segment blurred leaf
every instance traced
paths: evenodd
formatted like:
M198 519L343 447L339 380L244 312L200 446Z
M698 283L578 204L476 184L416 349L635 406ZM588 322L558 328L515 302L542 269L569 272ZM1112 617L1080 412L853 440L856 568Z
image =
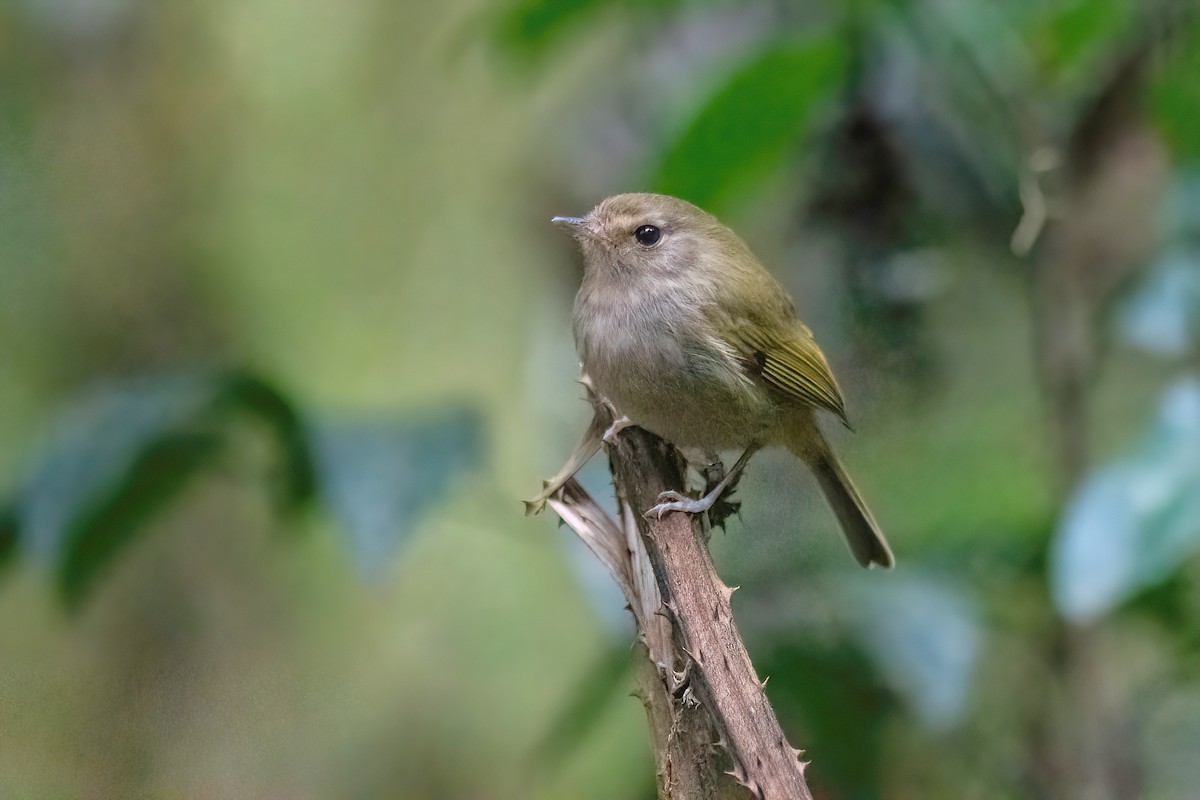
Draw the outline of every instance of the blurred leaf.
M1151 84L1151 99L1153 115L1164 137L1176 155L1183 159L1200 159L1200 82L1195 77L1200 74L1200 24L1192 23L1190 32L1170 50L1174 55L1158 71Z
M879 684L875 671L862 651L843 642L831 647L829 641L820 637L791 635L761 656L754 656L760 675L769 678L766 691L785 728L804 730L803 746L814 761L807 774L815 792L822 785L837 788L837 798L880 798L879 788L884 782L886 736L898 709L891 693Z
M1181 246L1200 248L1200 170L1196 164L1191 167L1179 170L1172 186L1167 207L1166 236Z
M1126 36L1134 7L1123 0L1070 0L1046 6L1049 11L1038 20L1032 43L1040 65L1049 73L1056 74L1082 67L1099 53L1107 51L1110 44Z
M219 384L215 405L254 416L271 431L283 454L283 484L279 499L284 508L297 505L309 499L315 491L315 478L306 430L298 411L289 400L271 385L248 373L240 372L227 375Z
M121 507L124 493L138 494L138 483L158 476L144 472L157 459L165 460L177 440L180 451L199 452L201 432L193 430L193 448L184 437L187 422L199 416L205 404L206 383L193 376L173 377L108 387L88 395L59 417L53 427L52 437L21 487L18 498L18 528L24 547L41 558L53 562L78 579L80 567L75 554L108 549L112 547L95 547L92 540L125 540L130 530L104 528L106 510L110 505ZM69 592L82 591L82 586L63 587ZM157 455L143 460L145 454L157 449Z
M679 136L665 147L654 183L656 190L678 196L710 209L780 166L788 155L796 151L814 108L840 86L847 61L847 52L841 40L831 38L772 45L735 71L701 107Z
M1008 14L1009 5L941 3L936 14L927 5L913 4L899 18L905 21L891 37L894 51L877 69L880 101L904 147L916 188L949 222L966 216L1002 214L1007 220L1018 200L1014 178L1019 165L1019 136L1011 98L1027 95L1033 72L1031 61Z
M1193 351L1200 340L1200 250L1188 250L1177 248L1168 252L1152 269L1145 282L1123 307L1120 319L1120 331L1129 342L1149 352L1167 356L1183 356Z
M74 506L75 517L58 565L60 587L69 606L77 606L111 559L140 532L155 513L172 500L199 468L206 464L219 448L220 439L212 433L182 433L164 431L141 443L125 473L104 497L88 502L88 498L81 496L67 498Z
M537 773L560 766L586 739L615 699L622 697L628 693L627 681L635 657L644 657L645 649L635 650L625 641L621 641L603 652L587 672L581 675L567 703L551 725L543 739L533 752L531 768Z
M309 430L320 493L346 535L355 559L365 574L377 573L385 566L401 542L414 530L421 516L444 495L454 477L480 460L482 433L478 413L458 409L432 417L360 421L316 421Z
M15 509L3 506L0 510L0 571L16 556L17 544L17 521Z
M1173 631L1176 644L1181 654L1192 648L1195 655L1200 656L1200 623L1194 612L1193 592L1195 588L1190 569L1179 569L1163 581L1144 588L1130 598L1124 609L1134 615L1155 619L1166 628Z
M605 0L519 0L500 17L498 33L501 43L518 52L533 53L544 49L563 32L582 20L612 6Z
M1185 379L1173 385L1165 393L1158 422L1132 457L1097 470L1075 496L1052 543L1050 557L1050 583L1056 606L1065 617L1079 622L1098 618L1141 589L1166 579L1200 546L1200 379Z
M624 8L632 21L643 19L642 14L648 10L657 11L681 4L679 0L654 0L639 3L628 0L617 2L610 0L518 0L501 13L497 23L496 34L501 44L514 53L527 56L537 56L562 39L565 34L577 29L586 21L618 8Z
M851 579L846 589L854 601L844 604L852 616L852 627L864 652L870 656L886 682L904 699L920 721L932 729L943 730L955 725L965 713L982 641L981 627L973 604L962 590L928 575L899 576L872 574Z
M219 451L229 414L246 414L266 422L281 442L287 458L288 489L285 500L294 505L307 497L311 485L306 456L295 444L302 439L296 415L281 394L257 378L238 372L216 372L143 379L101 389L84 398L58 420L50 441L20 488L16 502L17 532L25 548L56 566L61 590L69 605L77 605L116 554L136 536L155 512L177 495L190 478Z

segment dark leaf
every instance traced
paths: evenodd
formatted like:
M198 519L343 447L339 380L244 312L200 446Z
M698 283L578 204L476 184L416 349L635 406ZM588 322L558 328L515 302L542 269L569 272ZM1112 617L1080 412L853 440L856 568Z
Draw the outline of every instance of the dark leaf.
M625 12L630 20L644 19L643 14L649 9L660 12L664 9L681 4L679 0L651 0L644 2L601 0L517 0L501 12L495 25L495 34L500 44L510 52L521 56L534 57L542 55L551 47L562 42L566 34L581 30L585 23L594 23L601 17L618 9Z
M1128 32L1134 5L1122 0L1088 0L1084 2L1047 4L1048 13L1036 19L1031 36L1034 53L1042 69L1052 77L1084 68L1101 53L1107 52L1113 44L1123 38Z
M591 17L611 8L611 3L601 0L519 0L502 14L498 23L497 34L501 44L518 53L527 55L534 54L545 49L565 32Z
M15 508L3 507L0 511L0 571L15 557L17 548L17 520Z
M65 413L56 424L50 441L27 476L16 498L16 530L25 549L55 566L62 592L69 605L77 606L115 556L145 528L145 523L178 493L198 470L210 462L222 444L232 414L244 415L264 421L283 447L289 503L300 502L311 490L311 477L299 421L287 401L265 382L240 372L217 371L134 380L93 392Z
M812 758L813 763L806 776L814 785L837 786L839 797L852 798L880 797L879 788L884 782L886 733L892 726L897 706L891 693L880 684L871 663L860 650L845 643L834 644L818 637L796 636L788 642L754 659L760 675L770 678L766 690L786 730L802 730L806 759ZM821 754L819 759L807 754Z
M146 380L102 388L82 398L53 422L50 439L20 488L17 504L20 535L25 549L46 560L57 561L76 534L77 520L120 488L136 465L142 452L169 432L181 430L185 421L198 417L205 407L208 394L207 382L193 376Z
M1182 33L1179 41L1170 48L1170 53L1151 82L1151 102L1154 118L1168 143L1179 158L1195 160L1200 157L1200 82L1195 79L1200 73L1200 25L1191 20L1190 30Z
M290 401L271 385L255 376L244 372L236 372L226 376L221 385L216 400L218 405L236 412L243 412L260 420L273 434L283 454L283 482L281 500L284 507L296 506L311 498L315 490L315 478L306 430L300 415Z
M772 45L735 71L722 87L718 88L676 139L665 148L654 183L657 190L678 196L711 209L783 165L787 156L797 150L814 109L839 87L848 57L843 43L832 38Z
M145 443L120 483L106 496L84 508L73 521L58 567L60 587L69 606L76 607L113 558L143 529L145 524L182 489L185 484L217 451L221 440L216 435L199 433L167 433Z

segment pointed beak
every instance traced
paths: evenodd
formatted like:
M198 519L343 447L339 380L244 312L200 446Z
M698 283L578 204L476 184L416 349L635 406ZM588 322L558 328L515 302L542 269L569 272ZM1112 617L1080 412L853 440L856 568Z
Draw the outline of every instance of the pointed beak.
M551 219L552 223L573 232L579 230L584 225L584 219L579 217L568 217L556 216Z

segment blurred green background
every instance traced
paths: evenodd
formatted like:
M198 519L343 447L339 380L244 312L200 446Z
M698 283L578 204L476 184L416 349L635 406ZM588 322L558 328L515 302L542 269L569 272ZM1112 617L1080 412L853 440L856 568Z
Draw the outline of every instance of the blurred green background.
M829 429L894 546L900 566L890 574L857 570L804 469L778 452L757 456L739 490L743 511L712 544L749 649L792 742L805 748L818 798L1188 798L1200 782L1200 375L1200 34L1191 3L1096 0L781 2L526 0L510 2L6 0L0 6L0 797L11 798L653 798L654 779L641 705L627 696L631 629L616 588L551 514L527 520L519 505L560 465L587 421L568 324L580 258L548 217L581 213L612 192L659 189L702 204L736 228L789 288L839 374L856 434ZM601 458L583 476L597 496L609 491Z

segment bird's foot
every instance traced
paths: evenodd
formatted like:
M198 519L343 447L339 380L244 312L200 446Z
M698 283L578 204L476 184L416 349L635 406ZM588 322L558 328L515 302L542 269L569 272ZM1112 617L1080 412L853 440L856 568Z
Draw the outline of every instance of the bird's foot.
M728 472L699 499L694 499L675 491L667 491L660 494L658 498L659 503L644 513L644 517L661 519L667 512L680 511L691 514L696 514L709 511L732 487L736 483L750 458L761 447L756 443L752 443ZM729 512L722 508L718 512L725 512L719 517L722 524ZM732 506L727 501L723 506Z
M622 416L613 421L603 434L602 439L605 443L615 446L617 442L616 438L619 433L626 428L634 426L632 422L627 416Z
M694 499L676 491L665 491L658 496L659 503L645 512L644 516L661 520L667 512L678 511L693 514L706 512L712 507L720 492L712 492L699 499Z

